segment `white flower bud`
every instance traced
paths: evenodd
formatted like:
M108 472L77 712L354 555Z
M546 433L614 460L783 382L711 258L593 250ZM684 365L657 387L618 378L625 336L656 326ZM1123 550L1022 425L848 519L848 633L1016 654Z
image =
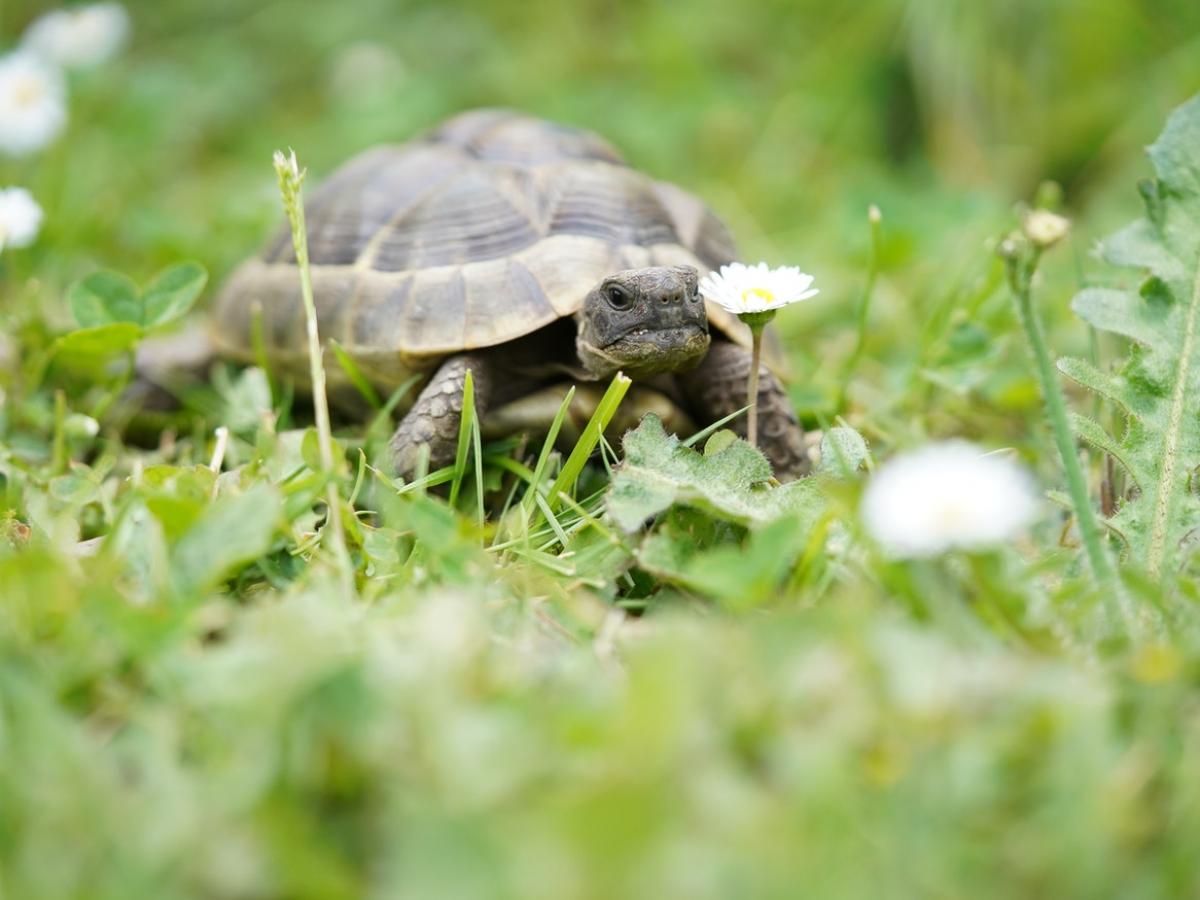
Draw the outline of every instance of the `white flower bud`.
M1062 240L1068 233L1070 226L1070 220L1044 209L1035 209L1027 213L1023 221L1022 228L1027 238L1040 249L1047 249Z

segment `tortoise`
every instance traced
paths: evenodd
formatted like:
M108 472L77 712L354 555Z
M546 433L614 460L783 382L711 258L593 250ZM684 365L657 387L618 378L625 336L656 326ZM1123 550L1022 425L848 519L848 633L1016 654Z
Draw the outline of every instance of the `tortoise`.
M459 114L409 143L377 146L347 161L310 195L306 208L314 294L321 337L338 341L371 383L389 391L417 374L422 388L396 428L390 446L398 474L412 474L423 460L433 469L454 461L466 372L473 375L474 401L486 434L549 425L567 386L601 384L621 370L636 382L624 406L634 413L653 408L676 425L714 422L744 407L750 359L748 330L733 315L699 297L698 276L736 258L729 230L699 198L629 167L610 144L595 134L506 110L484 109ZM217 299L212 332L219 354L253 362L256 328L273 365L302 379L307 369L305 323L292 241L286 223L259 254L237 268ZM760 444L781 479L803 474L807 461L801 428L779 380L764 365L760 372ZM332 395L347 394L338 367L328 366ZM731 427L744 431L744 416Z

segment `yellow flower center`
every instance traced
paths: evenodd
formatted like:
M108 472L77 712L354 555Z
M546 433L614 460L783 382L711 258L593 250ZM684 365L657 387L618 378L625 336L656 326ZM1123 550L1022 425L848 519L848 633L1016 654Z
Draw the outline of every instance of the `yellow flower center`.
M42 98L44 94L44 88L36 78L24 77L17 81L13 89L13 98L17 106L27 108L35 106Z
M776 301L774 294L770 291L764 288L758 287L746 288L742 293L742 297L743 303L749 305L756 299L762 300L768 305L773 305Z

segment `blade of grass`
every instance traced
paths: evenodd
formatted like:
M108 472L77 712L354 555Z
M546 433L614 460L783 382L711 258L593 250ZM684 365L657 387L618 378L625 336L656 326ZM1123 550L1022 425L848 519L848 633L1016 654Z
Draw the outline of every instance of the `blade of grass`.
M338 341L330 339L329 345L340 366L353 385L374 410L379 410L383 404L374 388L351 356Z
M512 481L511 485L506 494L504 503L497 518L497 522L502 523L506 522L508 514L517 495L517 492L525 478L518 474ZM505 532L504 527L497 527L488 549L495 549ZM521 465L506 457L499 457L496 461L503 460L513 463L516 467ZM533 475L530 470L529 475ZM520 468L525 469L522 465Z
M726 424L747 412L751 408L747 405L738 410L709 425L681 442L682 446L690 447L701 441L706 439Z
M348 500L348 504L353 508L361 490L364 481L367 462L365 453L360 448L359 453L359 464L354 485Z
M421 380L421 376L415 374L397 387L388 398L372 419L367 429L367 433L372 433L388 421L392 413L407 393Z
M382 478L397 495L401 495L413 492L424 493L427 488L437 486L452 481L454 474L454 467L448 466L422 475L409 482L398 486L391 480L379 473Z
M548 500L550 508L554 509L558 495L572 490L587 460L593 451L632 383L631 379L619 371L613 379L551 488Z
M578 516L580 521L597 530L612 542L621 543L614 532L603 524L602 520L569 496L564 494L560 498L562 502L575 512Z
M277 386L270 367L265 337L265 332L263 318L263 310L261 302L256 301L251 304L250 317L250 335L252 352L255 363L264 373L272 399L277 399Z
M66 423L67 411L66 396L64 390L58 389L54 395L54 430L53 434L51 472L56 475L65 472L67 468Z
M522 503L527 513L532 511L538 491L551 457L555 443L566 415L575 396L576 388L571 386L559 407L548 431L532 474L530 491L523 497Z
M566 533L545 499L540 494L535 492L535 496L536 502L543 515L553 531L558 541L564 548L567 546L568 540Z
M607 475L611 478L613 471L613 466L619 462L619 458L615 450L602 433L599 442L600 455L601 461L605 469Z
M471 431L476 491L476 499L478 518L478 524L482 530L485 520L484 494L482 441L480 421L473 408L472 415L472 424Z
M512 473L521 481L532 487L537 483L536 473L521 463L507 456L489 454L486 458L488 463L496 466Z
M412 485L420 494L424 494L427 480L430 475L429 468L429 460L430 453L428 445L424 445L419 448L418 453L417 463L413 473ZM453 467L448 467L447 471L453 476ZM404 493L403 489L397 493ZM445 482L435 482L439 484Z
M533 550L514 546L507 549L514 555L542 567L556 574L566 577L574 577L578 574L575 566L562 564L556 556Z
M463 396L458 441L453 469L454 475L451 485L449 503L450 507L455 507L462 481L465 474L468 455L470 449L472 425L474 418L474 385L471 371L467 370L464 381Z

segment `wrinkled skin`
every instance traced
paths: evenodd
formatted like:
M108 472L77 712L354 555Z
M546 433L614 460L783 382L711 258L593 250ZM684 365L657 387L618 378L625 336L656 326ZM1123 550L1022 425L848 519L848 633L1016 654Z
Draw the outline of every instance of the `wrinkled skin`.
M561 359L560 372L574 370L580 379L607 380L620 371L659 390L683 407L701 427L743 408L751 359L749 351L723 338L710 339L704 303L698 292L698 272L689 266L632 269L608 276L589 292L576 319L575 353ZM391 443L397 472L406 476L417 470L425 453L430 470L452 463L456 451L466 372L472 371L475 409L485 420L488 411L547 385L546 366L531 366L531 359L553 357L556 347L537 344L531 339L453 356L444 361L397 428ZM807 463L802 431L781 384L769 370L761 366L759 398L760 446L782 480L805 474ZM744 434L744 415L728 426Z

